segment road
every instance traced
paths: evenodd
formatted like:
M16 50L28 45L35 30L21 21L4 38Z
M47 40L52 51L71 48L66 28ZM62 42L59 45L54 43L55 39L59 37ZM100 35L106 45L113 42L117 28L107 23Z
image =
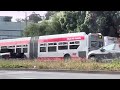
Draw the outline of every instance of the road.
M95 74L81 73L72 73L58 72L48 72L34 71L14 71L0 70L0 79L120 79L120 74Z

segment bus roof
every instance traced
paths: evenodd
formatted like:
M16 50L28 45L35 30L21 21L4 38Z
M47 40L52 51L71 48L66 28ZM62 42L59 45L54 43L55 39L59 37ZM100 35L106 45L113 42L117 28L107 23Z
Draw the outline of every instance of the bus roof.
M71 33L61 34L49 35L39 36L39 39L47 39L50 38L48 39L53 38L59 38L64 37L77 36L83 36L88 35L84 32L80 32L76 33Z

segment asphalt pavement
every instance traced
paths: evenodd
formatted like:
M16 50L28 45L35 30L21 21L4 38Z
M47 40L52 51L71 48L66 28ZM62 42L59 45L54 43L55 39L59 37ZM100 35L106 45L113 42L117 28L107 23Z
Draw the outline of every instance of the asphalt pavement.
M16 71L4 70L0 70L0 79L120 79L120 74L97 74L83 73L74 73L60 72L50 72L36 71Z

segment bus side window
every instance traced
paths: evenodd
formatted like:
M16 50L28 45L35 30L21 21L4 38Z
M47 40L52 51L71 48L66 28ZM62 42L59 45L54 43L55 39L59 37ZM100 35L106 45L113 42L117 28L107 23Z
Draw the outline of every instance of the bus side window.
M7 49L7 46L1 46L1 49Z
M57 43L48 43L49 46L53 45L57 45Z
M77 49L79 46L80 45L70 45L70 49Z
M21 47L21 45L17 45L16 47Z
M23 53L27 53L28 49L27 48L23 48Z
M21 53L21 48L16 48L16 53Z
M70 44L74 44L74 42L70 42Z
M48 48L48 52L56 52L56 46L51 46L49 47Z
M58 46L58 50L64 50L68 49L68 46Z
M40 47L40 52L46 52L46 47Z
M11 49L11 53L15 53L15 49Z
M69 50L70 49L77 49L80 45L80 41L74 41L70 42Z
M80 44L80 42L79 41L75 41L75 44Z
M58 50L64 50L68 49L68 42L59 42L58 45Z

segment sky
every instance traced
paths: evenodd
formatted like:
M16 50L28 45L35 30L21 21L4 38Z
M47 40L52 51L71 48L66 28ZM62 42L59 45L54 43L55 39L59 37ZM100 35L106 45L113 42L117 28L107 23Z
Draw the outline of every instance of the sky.
M12 20L14 23L18 17L19 18L24 19L25 17L25 12L27 12L27 16L30 16L28 15L32 14L33 11L4 11L0 11L0 16L12 16L13 17ZM46 12L47 11L34 11L36 14L41 14L39 15L44 16Z

